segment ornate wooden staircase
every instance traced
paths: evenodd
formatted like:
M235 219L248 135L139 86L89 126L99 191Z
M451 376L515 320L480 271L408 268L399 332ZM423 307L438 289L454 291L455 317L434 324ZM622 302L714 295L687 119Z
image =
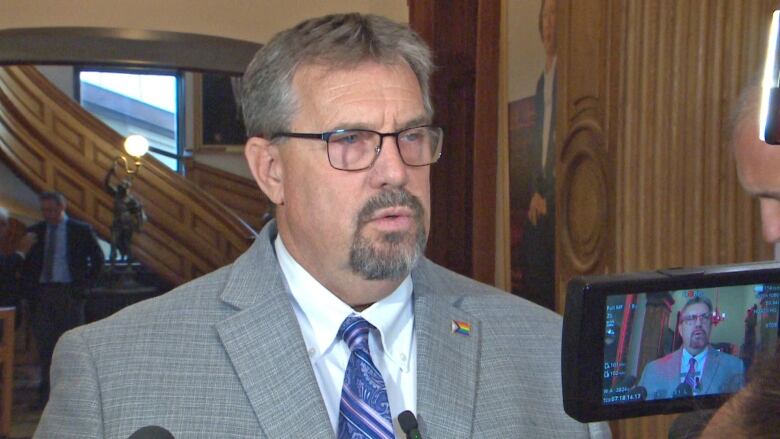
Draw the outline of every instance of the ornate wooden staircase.
M0 67L0 159L7 163L21 179L37 191L54 190L62 192L69 199L68 214L91 223L103 238L110 236L113 200L103 187L103 177L120 153L124 139L66 96L31 66ZM229 263L251 244L252 232L240 218L213 196L152 158L146 155L143 168L134 181L132 191L143 204L149 219L142 232L133 237L133 256L170 283L179 284Z

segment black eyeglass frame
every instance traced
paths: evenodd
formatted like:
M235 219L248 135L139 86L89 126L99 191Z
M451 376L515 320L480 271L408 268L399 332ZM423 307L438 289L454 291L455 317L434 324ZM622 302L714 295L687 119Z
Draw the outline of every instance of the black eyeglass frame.
M395 137L395 145L399 152L399 156L405 165L411 167L418 167L429 166L437 162L442 154L443 130L440 126L428 124L411 127L395 132L384 133L367 129L340 129L332 131L320 133L309 133L279 132L271 135L271 141L282 137L321 140L326 143L326 153L330 166L335 169L350 172L356 172L370 169L375 163L381 152L385 137ZM375 154L372 160L367 166L356 169L344 169L336 166L331 162L329 151L330 137L337 134L341 134L354 131L374 133L380 136L379 143L375 147ZM439 136L439 141L434 155L429 163L423 164L411 164L407 163L401 152L398 139L400 134L410 130L418 129L419 128L429 128L438 130Z

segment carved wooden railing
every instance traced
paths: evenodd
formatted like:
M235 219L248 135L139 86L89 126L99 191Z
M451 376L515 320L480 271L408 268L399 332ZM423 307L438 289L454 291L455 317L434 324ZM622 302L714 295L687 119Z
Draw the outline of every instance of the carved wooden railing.
M0 67L0 155L21 178L35 190L58 190L69 200L68 214L90 222L102 237L109 237L113 200L103 187L103 178L120 152L123 138L87 112L46 80L34 67L26 66ZM149 218L141 233L136 233L133 239L134 257L168 281L178 284L213 270L231 261L248 247L252 233L241 223L239 218L212 196L147 155L143 160L144 165L133 184L132 192L143 204Z
M193 182L201 189L218 199L221 203L234 212L251 227L258 232L270 217L270 202L260 189L254 180L215 168L192 159L188 159L185 163L187 179Z

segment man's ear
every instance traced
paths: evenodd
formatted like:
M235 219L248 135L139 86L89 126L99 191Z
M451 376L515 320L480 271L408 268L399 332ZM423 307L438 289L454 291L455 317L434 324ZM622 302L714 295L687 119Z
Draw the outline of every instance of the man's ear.
M279 205L284 204L283 169L277 146L265 139L258 137L251 137L247 142L245 148L245 155L250 170L259 187L274 204Z

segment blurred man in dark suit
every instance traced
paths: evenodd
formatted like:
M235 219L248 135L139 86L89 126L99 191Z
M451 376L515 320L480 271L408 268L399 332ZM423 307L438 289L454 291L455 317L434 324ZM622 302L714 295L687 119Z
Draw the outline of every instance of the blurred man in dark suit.
M40 405L45 404L49 391L49 373L54 346L61 335L68 330L83 324L83 296L87 288L97 279L104 261L104 254L97 241L94 231L89 224L69 218L65 212L67 201L60 192L44 192L39 197L41 210L44 220L30 227L28 231L33 233L37 238L36 243L30 250L25 263L24 274L25 285L35 292L33 319L33 328L38 346L41 368Z

